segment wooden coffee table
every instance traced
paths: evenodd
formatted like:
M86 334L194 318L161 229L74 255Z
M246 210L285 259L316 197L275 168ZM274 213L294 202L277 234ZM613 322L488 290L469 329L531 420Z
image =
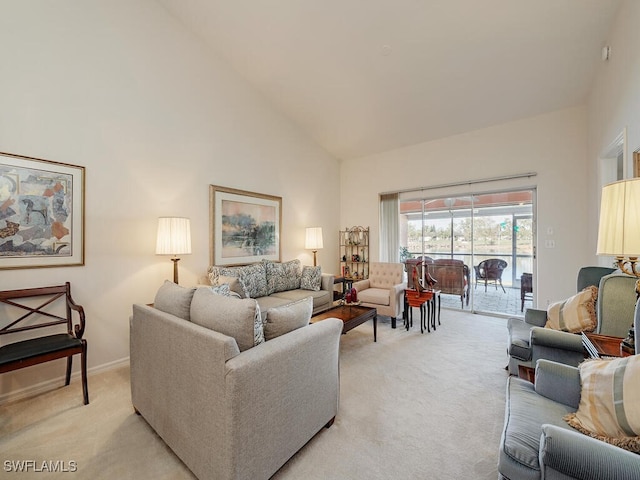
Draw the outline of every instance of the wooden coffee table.
M376 308L367 307L359 305L343 305L334 307L319 314L311 318L310 322L313 323L330 318L338 318L344 322L343 330L343 334L369 320L373 320L374 343L377 341L377 312Z

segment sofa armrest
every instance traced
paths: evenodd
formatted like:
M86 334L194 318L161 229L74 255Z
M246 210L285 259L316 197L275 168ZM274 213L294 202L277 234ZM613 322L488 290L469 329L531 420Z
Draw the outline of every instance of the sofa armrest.
M581 391L580 377L578 368L556 362L541 359L536 362L535 383L535 389L536 393L552 400L577 409L580 401Z
M542 346L549 348L553 348L583 353L584 349L581 336L577 334L539 327L532 327L530 333L530 344Z
M533 326L544 327L546 323L547 319L547 312L544 310L540 310L536 309L528 308L525 313L524 321L529 324Z
M236 466L243 471L235 478L269 478L290 457L337 415L339 395L339 351L343 322L332 317L282 335L246 351L229 360L226 365L226 380L227 398L225 412L219 412L228 418L228 428L230 443L225 447L230 449L232 457L242 459L241 465ZM201 406L206 409L206 398Z
M640 478L640 462L638 455L590 437L581 433L545 423L542 427L540 447L540 463L542 478L572 478L584 480L631 480ZM557 472L562 475L553 475Z
M326 273L322 273L321 276L321 290L323 290L333 292L335 275L333 274Z

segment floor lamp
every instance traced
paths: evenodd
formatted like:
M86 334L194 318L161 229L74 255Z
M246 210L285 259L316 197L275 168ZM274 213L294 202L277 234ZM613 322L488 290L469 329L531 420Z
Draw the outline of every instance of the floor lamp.
M323 242L322 227L306 227L305 245L305 249L313 250L314 260L314 266L317 266L317 257L316 259L317 250L323 248Z
M156 254L161 255L174 255L171 259L174 264L173 282L178 284L178 261L180 260L176 255L187 254L191 254L191 246L190 219L179 217L161 217L158 221L157 239L156 248Z
M616 266L624 273L636 277L636 299L640 298L640 265L638 259L640 255L640 177L628 180L623 180L606 185L602 190L597 252L598 255L615 256ZM633 322L629 334L623 341L623 348L634 353L635 346Z

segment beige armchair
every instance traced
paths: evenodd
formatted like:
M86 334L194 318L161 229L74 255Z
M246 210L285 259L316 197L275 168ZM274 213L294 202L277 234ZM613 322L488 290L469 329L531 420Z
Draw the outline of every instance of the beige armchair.
M364 306L376 308L378 315L390 316L391 320L392 328L396 328L396 319L401 316L403 305L403 296L406 283L404 280L404 265L401 263L394 263L372 262L369 267L369 279L354 282L353 286L358 293L358 299Z

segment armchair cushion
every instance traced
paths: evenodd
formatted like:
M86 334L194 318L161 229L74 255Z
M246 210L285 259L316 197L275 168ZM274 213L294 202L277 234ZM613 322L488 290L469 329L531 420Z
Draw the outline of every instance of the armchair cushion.
M597 324L596 313L596 301L598 292L598 288L594 286L588 286L577 294L563 301L554 303L549 306L547 310L547 321L545 327L557 330L574 333L585 331L589 332L595 330Z
M272 308L268 310L266 317L266 322L264 325L264 332L265 340L267 341L294 330L308 325L312 314L313 306L313 302L312 297L308 297L290 304Z
M371 304L382 305L386 306L390 305L391 297L391 292L389 288L384 289L380 288L368 288L363 290L358 293L358 299L362 302Z
M582 387L578 412L567 415L565 419L571 426L582 432L599 439L634 452L640 453L640 407L640 356L631 356L612 360L593 360L582 363L579 368Z
M197 288L193 296L190 312L191 322L216 331L235 339L240 351L245 351L256 345L264 342L264 331L259 306L255 299L241 299L219 295L208 288Z
M310 267L312 266L304 266L302 272L300 284L300 288L306 290L319 291L321 288L322 279L321 268L320 266Z

